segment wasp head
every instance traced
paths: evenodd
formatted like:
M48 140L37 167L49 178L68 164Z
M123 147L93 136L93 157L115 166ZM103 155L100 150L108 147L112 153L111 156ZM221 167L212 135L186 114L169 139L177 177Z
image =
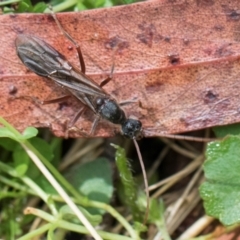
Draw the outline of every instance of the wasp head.
M143 137L142 132L142 124L139 120L133 119L126 119L122 124L122 132L123 136L124 136L131 139L141 139Z

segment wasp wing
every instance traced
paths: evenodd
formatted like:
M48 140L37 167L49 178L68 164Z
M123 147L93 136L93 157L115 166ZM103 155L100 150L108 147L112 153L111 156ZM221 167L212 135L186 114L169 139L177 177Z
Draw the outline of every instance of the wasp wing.
M67 88L74 95L79 98L85 94L89 95L100 96L100 97L109 96L100 86L84 74L77 68L70 64L65 57L46 42L36 37L29 35L22 34L17 36L15 43L18 55L21 60L27 68L34 72L38 75L49 78L53 80L60 85ZM86 103L83 99L79 99L82 101Z

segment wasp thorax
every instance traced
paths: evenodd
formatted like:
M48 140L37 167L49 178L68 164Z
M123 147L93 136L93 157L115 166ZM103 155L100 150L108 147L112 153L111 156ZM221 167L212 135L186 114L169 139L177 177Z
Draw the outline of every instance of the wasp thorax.
M96 108L101 117L115 124L122 124L123 121L125 121L126 117L124 112L117 103L116 101L109 98L101 98L97 99L97 106Z

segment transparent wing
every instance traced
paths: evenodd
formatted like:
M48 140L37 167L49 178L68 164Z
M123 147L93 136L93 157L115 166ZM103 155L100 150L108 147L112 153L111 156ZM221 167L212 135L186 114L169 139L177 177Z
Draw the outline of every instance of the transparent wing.
M38 75L49 78L53 80L60 85L67 88L71 92L75 95L82 96L85 94L89 95L100 96L100 97L109 96L100 86L84 74L77 68L70 64L64 56L44 41L36 37L29 35L22 34L18 35L15 42L18 56L27 68L34 72ZM80 94L76 94L77 91Z

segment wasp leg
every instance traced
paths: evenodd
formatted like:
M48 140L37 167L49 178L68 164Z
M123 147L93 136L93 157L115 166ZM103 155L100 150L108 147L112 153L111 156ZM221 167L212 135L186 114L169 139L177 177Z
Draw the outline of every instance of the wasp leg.
M114 67L114 60L111 68L111 70L110 75L104 80L100 83L100 87L103 87L104 86L111 81L113 77Z
M137 99L135 98L131 100L126 100L119 103L120 106L123 106L134 103L139 103L139 100L135 100Z
M86 109L86 108L84 105L75 115L72 120L68 123L67 127L68 129L73 127L74 125L84 112Z
M38 105L45 105L54 103L58 103L62 102L66 100L70 97L71 97L70 95L67 95L53 99L49 100L43 100L43 101L38 99L38 98L31 96L23 96L15 97L12 99L23 99L31 101Z
M63 34L64 34L66 38L68 38L69 41L73 43L77 51L80 64L81 68L81 70L85 75L86 69L86 68L84 60L80 46L72 37L71 35L64 30L58 19L56 15L53 11L51 7L50 8L51 14L55 21L58 26L58 27Z
M93 123L92 126L90 133L90 135L91 137L94 133L99 122L100 118L100 116L96 115L96 118L95 118Z
M62 102L66 100L70 97L70 95L67 95L53 99L47 100L39 101L40 104L45 105L47 104L58 103Z
M105 79L100 83L100 87L102 87L108 83L112 80L112 76L109 76L109 77Z
M114 65L113 63L110 75L104 80L100 83L100 87L103 87L104 86L111 81L113 77Z
M77 121L79 119L86 109L86 108L84 105L75 115L71 121L67 123L67 126L65 132L65 138L68 138L69 137L69 133ZM85 133L77 127L75 128L79 129L81 134L85 137L88 135Z

